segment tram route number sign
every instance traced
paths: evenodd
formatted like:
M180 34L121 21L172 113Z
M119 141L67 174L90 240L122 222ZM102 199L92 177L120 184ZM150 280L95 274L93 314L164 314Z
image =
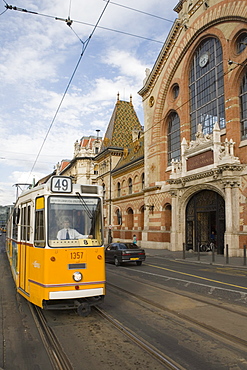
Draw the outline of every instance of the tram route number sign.
M68 177L60 176L53 176L51 180L51 190L52 192L65 193L71 193L72 191L72 179Z

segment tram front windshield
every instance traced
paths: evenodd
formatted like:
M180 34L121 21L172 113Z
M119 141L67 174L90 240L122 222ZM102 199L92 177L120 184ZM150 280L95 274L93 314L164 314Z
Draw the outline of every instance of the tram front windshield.
M68 239L72 240L83 239L92 239L97 240L97 245L102 245L102 220L101 202L100 198L83 196L77 197L69 196L71 197L57 196L50 196L48 203L48 235L49 243L52 247L52 241L57 240L64 240Z

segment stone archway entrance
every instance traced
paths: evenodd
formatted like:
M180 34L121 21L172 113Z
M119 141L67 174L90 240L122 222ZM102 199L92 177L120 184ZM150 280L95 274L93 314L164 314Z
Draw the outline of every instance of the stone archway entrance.
M203 243L207 243L214 238L217 249L217 253L222 254L224 253L224 244L225 222L225 200L217 193L210 190L202 190L194 195L187 204L186 211L186 248L196 251L198 250L198 246Z

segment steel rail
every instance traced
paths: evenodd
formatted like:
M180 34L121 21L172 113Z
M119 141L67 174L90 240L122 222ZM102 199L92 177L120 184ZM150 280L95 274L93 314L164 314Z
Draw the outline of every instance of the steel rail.
M198 298L194 296L194 293L190 293L188 292L186 293L178 291L178 288L173 288L173 289L166 287L166 288L158 286L154 282L153 284L149 282L149 286L160 290L177 294L179 296L189 298L194 300L198 302L209 304L214 307L219 308L228 312L236 313L237 314L244 317L247 317L247 312L240 311L239 309L234 309L228 306L222 306L222 304L218 304L213 302L209 302L208 300L202 298ZM222 291L222 290L227 291L226 289L220 287L216 287L188 281L187 283L189 284L200 285L198 286L209 287L207 288L211 290L209 291L211 292L218 289ZM247 293L238 291L233 291L233 292L238 294L239 292L240 297L244 297L247 303ZM166 277L165 277L167 281L172 280L176 280L180 281L182 280ZM141 280L138 276L136 279L139 283L144 284L143 280ZM131 280L133 280L128 276L124 276L124 278ZM107 282L108 286L109 285L115 286L112 284ZM115 273L111 271L112 275L113 274ZM119 274L116 275L119 276Z
M64 352L57 338L48 324L42 311L42 309L28 302L29 304L30 310L34 319L35 323L40 335L46 350L49 356L52 365L55 370L73 370L73 366L67 356Z
M111 286L119 291L119 290L128 295L131 295L131 297L135 297L137 299L163 311L168 312L173 315L177 317L195 325L207 331L216 335L222 339L224 339L228 341L233 345L240 345L244 347L246 350L247 346L247 341L243 339L239 338L234 335L232 335L214 327L201 322L181 313L171 309L165 307L146 298L144 298L134 293L128 291L118 286L111 283L107 283L107 285ZM245 315L238 312L234 312L237 314L243 317L245 317ZM217 307L221 309L227 310L228 309L223 307L219 306ZM208 305L217 306L214 304L210 304L212 303L207 302ZM203 300L198 300L195 298L191 298L201 302ZM235 311L229 310L229 311L233 312Z
M116 328L128 337L136 344L151 355L153 357L157 360L163 365L164 365L166 369L177 370L186 370L181 366L158 350L149 343L148 343L141 338L135 334L129 329L125 327L125 326L115 319L113 317L97 306L98 307L94 307L94 311L95 309L101 316L107 320Z

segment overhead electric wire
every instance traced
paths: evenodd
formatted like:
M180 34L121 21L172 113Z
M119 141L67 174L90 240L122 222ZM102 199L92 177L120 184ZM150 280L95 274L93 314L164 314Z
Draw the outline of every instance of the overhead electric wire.
M110 5L111 4L124 8L125 8L129 10L135 11L135 12L146 15L156 18L169 22L173 23L175 21L159 16L146 12L133 8L117 3L113 2L114 1L110 1ZM102 1L106 1L108 0L104 0Z
M8 10L6 6L7 4L5 0L2 1L5 3L5 7L6 9L2 12L0 13L0 17L2 15Z
M95 27L95 25L91 23L76 20L72 20L71 21L70 16L66 19L61 17L53 16L37 12L27 10L27 9L22 8L10 5L5 2L6 4L6 9L9 10L15 10L21 12L28 13L39 16L50 18L57 20L65 21L68 24L76 23L92 27ZM122 34L133 37L146 40L149 41L163 44L164 42L162 41L137 35L127 32L114 29L106 27L101 26L97 26L97 28L104 30ZM107 1L109 0L105 0L103 1Z
M95 25L91 23L75 20L70 19L70 15L67 19L60 17L53 16L37 12L32 11L22 8L14 6L7 4L5 0L3 0L5 3L6 9L14 10L22 12L50 18L57 20L65 21L68 25L71 25L72 23L76 23L92 27L96 26ZM104 30L121 34L128 36L137 38L142 39L148 41L164 44L164 41L157 40L138 35L128 32L118 30L106 27L100 26L96 27L103 30ZM125 8L139 13L142 14L149 15L147 16L158 18L167 22L174 23L174 21L146 12L133 8L125 6L124 5L109 1L110 5L111 4ZM181 23L180 25L184 27L186 31L187 30L191 29L197 31L199 30L195 28L187 25L188 24L184 25ZM232 41L222 36L217 36L221 39L227 40L228 41ZM178 48L183 49L182 47L178 45L174 45L174 47ZM104 1L108 1L109 0L102 0Z
M151 17L157 18L158 19L163 20L167 22L174 23L174 20L172 20L156 15L147 12L141 11L141 10L130 7L117 3L110 1L110 5L111 4L124 8L125 8L129 10L134 11L141 14L147 15ZM194 27L190 26L189 26L186 24L182 24L181 22L181 26L182 26L187 30L191 29L197 31L200 30ZM218 38L228 41L232 41L231 40L224 37L218 35ZM181 47L177 45L177 46L174 47L182 48ZM106 1L108 0L104 0L102 1ZM154 39L153 41L155 41Z
M30 171L28 178L28 180L37 162L41 152L43 148L51 129L57 116L65 97L74 77L75 74L78 68L82 58L93 35L108 5L110 0L108 0L107 3L101 13L93 29L93 30L88 38L85 42L82 42L83 46L81 54L70 79L64 92L62 98L60 102L53 118L46 134L42 144L37 155L33 165Z
M70 17L71 10L71 6L72 0L70 0L69 3L69 8L68 17Z

